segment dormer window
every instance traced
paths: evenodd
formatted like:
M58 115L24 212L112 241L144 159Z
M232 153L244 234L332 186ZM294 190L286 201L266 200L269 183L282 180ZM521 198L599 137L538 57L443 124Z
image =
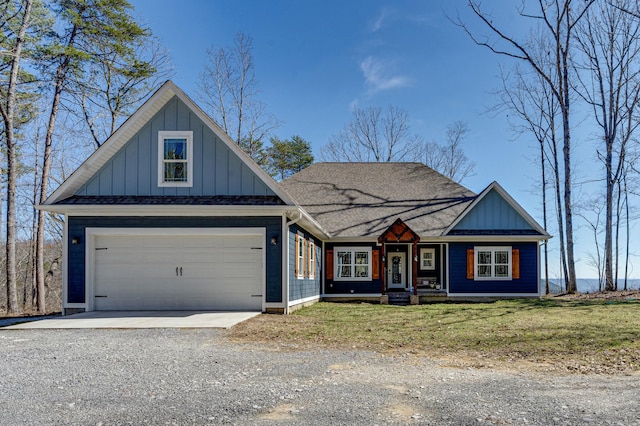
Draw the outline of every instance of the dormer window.
M158 131L158 152L159 156L158 173L158 186L165 187L189 187L193 186L192 179L193 174L192 170L193 162L193 131Z

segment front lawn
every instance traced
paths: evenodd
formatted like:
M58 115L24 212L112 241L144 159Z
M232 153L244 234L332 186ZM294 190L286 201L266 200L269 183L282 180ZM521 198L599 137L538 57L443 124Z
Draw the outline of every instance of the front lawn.
M451 364L494 367L525 367L529 369L605 373L640 373L640 300L603 301L595 300L528 299L499 301L494 303L447 303L400 307L374 304L318 303L288 316L262 315L235 327L232 331L231 338L247 341L272 342L281 346L297 347L322 346L380 351L387 353L424 355L444 360Z

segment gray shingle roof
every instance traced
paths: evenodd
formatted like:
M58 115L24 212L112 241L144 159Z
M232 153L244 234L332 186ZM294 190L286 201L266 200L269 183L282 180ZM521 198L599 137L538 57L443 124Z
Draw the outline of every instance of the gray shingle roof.
M315 163L281 183L290 196L335 237L377 237L383 232L398 218L402 219L412 230L422 237L439 236L475 198L474 193L421 163Z

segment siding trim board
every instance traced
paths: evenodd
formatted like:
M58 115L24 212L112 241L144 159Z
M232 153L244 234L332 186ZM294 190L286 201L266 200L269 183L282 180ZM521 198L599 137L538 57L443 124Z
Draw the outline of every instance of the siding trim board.
M298 299L289 301L289 307L295 306L300 304L307 303L313 301L319 301L321 297L320 293L319 295L307 297L307 298Z

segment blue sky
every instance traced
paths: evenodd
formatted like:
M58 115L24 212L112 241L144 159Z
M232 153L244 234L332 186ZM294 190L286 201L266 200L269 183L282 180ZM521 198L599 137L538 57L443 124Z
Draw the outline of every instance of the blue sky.
M464 148L467 155L476 163L475 174L462 183L474 192L480 192L495 179L533 216L542 224L537 144L527 135L516 138L510 128L507 115L487 112L498 102L493 93L499 86L500 65L509 69L512 64L473 43L467 35L447 18L459 16L480 33L486 33L466 8L466 0L373 0L351 1L317 0L231 1L209 0L130 0L136 14L160 39L171 55L175 71L174 82L197 102L197 81L206 63L206 48L231 46L238 31L252 36L256 75L260 91L259 98L266 104L267 110L284 123L274 133L282 139L296 134L311 142L314 154L350 120L353 107L394 105L408 111L413 132L421 135L427 140L444 140L447 126L458 120L468 123L469 131ZM527 32L527 27L518 26L512 0L496 0L486 3L509 32ZM593 244L589 233L577 234L578 277L594 277L596 273L585 263L586 253ZM590 164L591 146L586 139L582 148L576 151L574 157L577 164ZM598 171L597 166L589 165L576 177L580 180L593 179L588 170Z

